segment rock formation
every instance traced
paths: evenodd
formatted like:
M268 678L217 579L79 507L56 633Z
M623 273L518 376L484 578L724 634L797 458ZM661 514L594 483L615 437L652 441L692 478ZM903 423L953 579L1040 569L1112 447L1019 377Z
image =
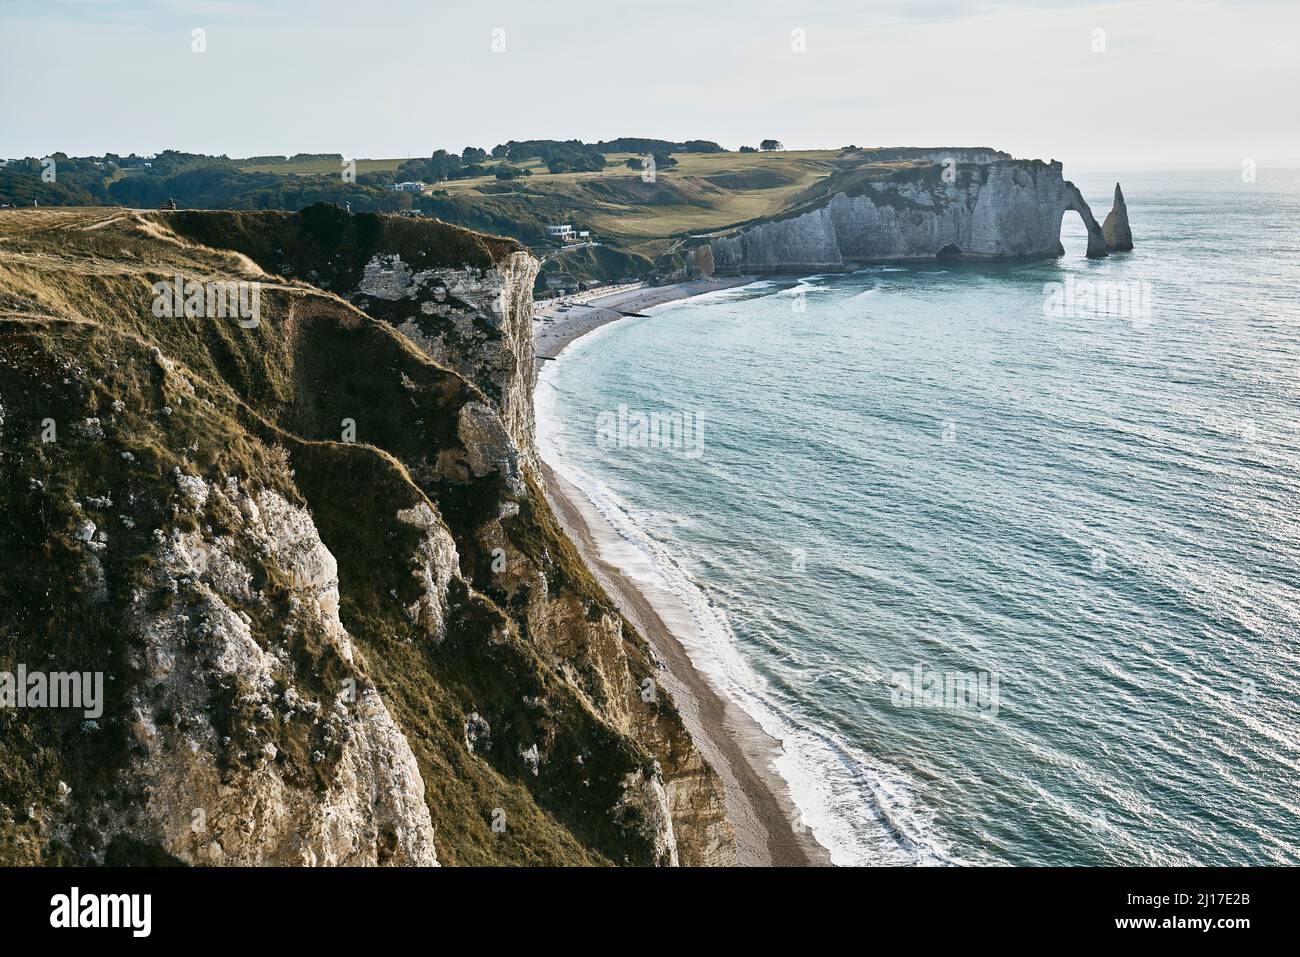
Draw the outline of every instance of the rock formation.
M1125 201L1119 183L1116 183L1113 206L1103 224L1102 229L1107 249L1113 251L1130 251L1134 248Z
M451 367L484 390L504 420L520 454L536 470L533 395L536 379L532 326L532 288L540 264L524 251L511 252L487 270L471 266L422 270L402 261L400 253L377 254L367 262L360 282L352 289L339 290L366 312L389 321L437 362Z
M157 843L169 856L196 863L260 865L437 865L433 830L417 761L379 694L354 670L355 695L321 696L300 683L274 646L266 649L254 634L257 623L231 606L249 596L257 565L238 553L251 544L262 564L272 564L290 580L295 597L287 627L319 633L331 659L344 669L356 669L351 640L340 622L337 566L306 511L266 488L249 495L233 476L208 488L202 479L187 476L203 497L182 496L183 510L198 512L214 498L231 518L231 534L215 537L175 528L155 547L151 581L142 587L128 615L138 642L131 663L141 677L128 699L132 757L121 773L121 787L148 796L123 818L98 824L119 846L125 839ZM319 784L298 779L294 762L281 759L281 750L300 746L291 737L308 729L312 764L324 773ZM226 708L226 691L237 691L239 708L254 717L242 734L213 718ZM64 826L63 843L75 846L77 836ZM175 595L159 607L154 594ZM232 750L239 751L232 766L223 766Z
M1088 229L1088 257L1104 257L1108 252L1103 232L1078 189L1063 177L1061 164L958 151L946 156L930 151L920 161L889 174L831 181L825 197L774 219L748 224L709 240L717 271L734 272L848 268L861 263L897 260L930 260L938 257L983 260L1052 257L1064 254L1059 238L1062 216L1074 210Z
M515 244L444 225L312 207L300 214L22 211L0 222L0 525L6 561L0 572L0 672L25 664L104 675L104 712L0 708L0 863L359 864L731 864L736 856L718 778L696 750L668 693L645 703L640 689L661 665L581 562L539 490L532 436L531 286L537 265ZM200 315L159 318L151 309L152 285L182 274L207 281L260 283L261 318L254 328Z

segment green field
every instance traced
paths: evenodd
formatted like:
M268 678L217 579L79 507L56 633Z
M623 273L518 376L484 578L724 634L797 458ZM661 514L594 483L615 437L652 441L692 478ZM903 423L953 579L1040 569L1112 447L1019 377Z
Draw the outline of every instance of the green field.
M757 153L675 154L679 165L656 171L656 184L642 184L641 170L626 167L625 161L638 155L627 153L607 154L609 165L604 171L549 174L540 160L526 164L535 175L522 183L530 193L542 191L571 196L592 227L605 233L635 240L670 236L685 232L711 230L780 211L794 196L836 171L837 151L824 151ZM611 195L608 202L591 202L579 194L594 193L601 183L636 189L646 185L645 196L634 195L623 201ZM438 185L454 195L468 193L494 181L494 177L478 177ZM676 202L663 202L652 187L662 184L673 191Z
M635 153L608 154L605 171L549 174L540 162L528 163L535 175L504 186L490 176L439 183L437 189L494 217L527 220L530 216L549 222L573 222L591 230L599 238L653 256L679 238L718 231L745 222L777 215L819 196L820 190L833 176L839 178L859 170L866 174L882 174L909 163L873 162L869 153L844 154L837 150L758 153L674 153L679 165L657 171L655 183L642 182L641 171L624 165Z
M329 159L309 160L286 163L271 163L240 166L241 173L271 173L287 175L314 175L339 173L340 169L340 161ZM385 171L394 171L407 159L399 158L391 159L357 159L357 173Z

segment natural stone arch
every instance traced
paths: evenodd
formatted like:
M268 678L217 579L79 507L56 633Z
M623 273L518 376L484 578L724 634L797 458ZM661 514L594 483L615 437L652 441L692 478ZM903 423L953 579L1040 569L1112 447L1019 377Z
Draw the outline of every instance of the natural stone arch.
M1086 257L1091 258L1102 258L1108 255L1107 245L1101 225L1095 219L1088 204L1074 183L1066 182L1067 192L1067 202L1061 211L1061 222L1067 212L1072 210L1078 213L1083 222L1088 234ZM1066 252L1059 240L1059 224L1058 226L1058 257Z

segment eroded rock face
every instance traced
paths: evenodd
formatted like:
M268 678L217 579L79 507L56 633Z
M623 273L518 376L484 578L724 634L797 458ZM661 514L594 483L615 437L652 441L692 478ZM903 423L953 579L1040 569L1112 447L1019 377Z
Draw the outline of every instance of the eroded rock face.
M103 648L108 708L96 728L45 737L62 764L28 769L31 796L17 812L0 803L0 853L68 863L140 862L162 855L198 864L399 864L535 862L534 846L556 863L734 864L734 845L717 776L695 749L669 696L644 701L641 683L657 671L652 652L581 565L538 489L532 431L531 259L504 243L438 225L389 224L407 240L400 256L345 242L316 256L314 244L284 244L302 258L290 261L262 231L297 230L297 215L195 214L189 223L206 241L229 240L292 274L329 284L329 296L303 289L258 331L278 347L256 355L292 356L301 396L324 402L341 393L382 395L388 423L366 444L338 443L335 433L235 381L209 377L116 329L134 290L106 289L98 322L43 330L40 346L0 356L7 420L15 397L44 392L65 384L63 420L93 424L79 431L75 453L98 465L31 513L58 519L30 534L27 564L68 570L85 581L64 603L104 634L85 655ZM479 810L501 799L484 763L548 811L485 848ZM170 244L159 249L185 263L230 268L225 253ZM83 360L96 362L85 378L106 390L91 402L67 373ZM62 544L63 564L46 566L51 535ZM183 344L194 355L213 345L197 332ZM7 484L42 489L43 470ZM454 370L436 369L409 344L419 332L421 350ZM447 795L447 774L460 774L467 793ZM46 649L49 633L33 628L28 646ZM153 406L127 409L126 397L152 396ZM24 464L8 442L0 465ZM363 306L371 319L339 302L340 294ZM109 480L102 463L123 463ZM45 581L21 581L38 595Z
M508 605L521 600L528 635L586 699L591 710L646 748L655 761L654 772L631 775L623 782L624 797L613 813L633 822L658 864L734 864L734 841L719 780L694 747L674 710L647 706L631 673L631 658L640 653L627 645L620 618L565 589L554 589L543 567L515 547L503 524L515 520L528 496L528 481L541 482L535 442L533 391L536 381L531 292L539 264L525 252L501 255L492 268L416 268L394 253L377 253L366 263L356 289L344 293L357 306L391 324L426 355L459 373L482 391L485 401L468 401L459 410L456 432L464 451L464 475L448 467L458 482L501 477L507 494L493 518L474 529L478 552L501 557L502 568L491 576L492 593ZM446 623L448 585L459 576L460 556L443 522L426 506L400 512L401 521L425 530L418 570L422 594L406 613L436 643ZM491 722L475 711L465 718L465 742L471 753L490 750ZM551 755L535 743L521 751L527 776L547 774ZM712 273L712 251L705 245L691 251L693 268Z
M648 646L639 671L631 663L642 651L637 645L630 646L621 617L610 611L599 611L570 591L549 589L546 578L513 550L505 538L484 529L483 548L502 547L507 557L500 581L511 595L528 595L525 612L529 632L545 652L563 665L570 681L583 694L590 707L621 732L642 744L655 759L654 772L667 812L651 814L647 819L667 826L652 840L661 863L673 859L685 866L728 866L736 864L735 834L727 817L722 783L695 746L666 692L656 684L660 664ZM648 782L638 775L623 784L638 793L623 800L624 806L657 806L658 796L651 800ZM654 693L647 696L645 680L650 679ZM673 854L660 853L672 844Z
M337 566L306 511L271 491L243 492L235 481L209 486L196 476L184 476L181 485L190 501L216 496L243 523L227 536L175 528L160 537L155 553L153 589L140 589L127 617L140 641L135 663L141 674L130 699L132 758L121 774L122 792L140 794L140 804L102 823L101 847L125 837L157 847L191 864L290 865L437 865L433 830L415 757L379 695L357 668L350 639L339 620ZM245 609L260 605L255 581L268 569L290 581L290 609L279 642L269 639ZM319 669L334 676L313 684L294 668L291 639L301 634L322 645Z
M1130 251L1134 248L1131 230L1129 224L1126 204L1119 183L1115 186L1114 203L1103 224L1102 229L1107 248L1113 251Z
M859 263L888 260L933 259L943 255L956 258L985 259L1052 257L1063 253L1059 240L1062 216L1076 210L1089 230L1088 257L1106 256L1106 245L1102 231L1077 188L1063 178L1061 163L1017 160L955 165L952 181L923 169L913 176L861 183L852 195L840 191L821 207L788 218L759 224L711 242L717 270L739 272L780 269L843 268Z
M366 264L360 284L350 297L358 306L390 322L432 359L454 370L483 390L502 418L522 458L536 469L533 393L537 378L532 328L532 289L540 263L522 250L503 257L493 269L439 267L420 271L403 262L398 254L378 254Z
M525 457L505 426L504 421L495 410L481 402L469 402L462 407L459 415L458 434L465 447L471 474L481 478L499 472L514 495L524 495L523 477L520 467L520 459Z
M616 817L629 817L635 821L634 825L653 848L654 859L660 866L679 866L677 842L672 824L672 817L667 793L663 785L661 775L657 769L650 773L643 771L628 775L623 782L624 796L615 810Z
M448 590L452 579L458 577L459 560L454 541L444 525L426 502L420 502L416 506L398 512L399 520L421 529L424 533L419 545L419 564L413 573L420 580L421 592L416 601L405 610L412 624L419 626L427 637L435 643L444 637L448 602Z
M647 706L631 673L631 655L619 616L580 599L570 590L553 588L544 570L512 544L502 525L519 515L519 502L504 499L496 516L474 531L480 553L502 555L501 567L490 583L507 605L523 600L527 632L600 716L644 746L654 758L654 770L626 776L623 798L612 813L633 823L659 864L734 864L734 835L725 815L725 803L718 778L696 750L674 710ZM360 285L348 298L371 314L384 317L428 356L456 371L481 389L488 401L470 401L460 408L456 432L465 450L466 480L500 476L509 495L526 500L528 478L540 483L531 398L536 380L531 312L537 262L521 251L504 257L492 269L415 269L393 254L376 255L366 265ZM402 515L404 521L428 528L425 594L411 615L437 630L449 575L434 570L456 567L455 547L433 515ZM476 711L464 719L466 748L476 753L488 748L491 724ZM520 752L526 775L546 774L551 755L534 743ZM694 271L713 272L712 250L706 245L689 252Z

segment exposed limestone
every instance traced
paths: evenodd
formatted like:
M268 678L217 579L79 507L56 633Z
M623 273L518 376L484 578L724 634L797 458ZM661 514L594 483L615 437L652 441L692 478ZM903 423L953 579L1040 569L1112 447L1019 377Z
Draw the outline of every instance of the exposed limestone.
M1062 177L1062 165L1057 162L999 160L989 163L956 163L951 182L934 170L922 168L910 174L860 183L850 192L838 192L823 205L796 215L747 227L710 243L718 271L742 272L787 269L838 269L872 261L934 259L940 256L973 259L1053 257L1063 254L1059 239L1062 216L1072 210L1079 214L1088 230L1088 257L1106 256L1106 244L1101 229L1077 188Z
M540 264L524 251L505 256L493 269L461 268L413 269L396 254L376 254L364 267L362 280L349 297L360 306L390 322L434 360L454 370L483 390L500 414L526 465L536 472L533 395L536 379L532 325L532 286Z
M713 254L713 247L706 243L684 250L682 257L682 264L681 268L669 276L670 281L677 282L700 278L712 277L716 271L716 265Z
M726 866L736 864L735 833L726 817L725 800L717 775L699 753L662 689L662 702L648 703L643 699L641 685L628 668L629 648L625 641L622 620L612 612L597 616L571 593L551 593L544 578L512 558L506 563L509 573L501 577L510 592L530 595L527 614L530 632L556 660L583 662L587 666L570 671L570 678L585 695L592 708L603 714L614 726L643 744L656 757L656 772L665 791L673 840L681 864L690 866ZM655 669L659 663L651 658L646 664Z
M415 297L418 287L411 269L397 255L379 255L375 256L365 264L362 277L357 290L362 295L393 301Z
M437 864L433 831L415 758L380 697L361 674L325 692L300 685L283 649L260 644L245 607L256 607L253 564L274 568L293 583L291 627L320 634L337 661L354 666L351 642L338 617L337 567L305 511L266 489L254 496L212 485L207 494L221 497L233 515L250 516L234 534L220 536L174 529L157 545L153 587L175 596L161 606L142 590L129 613L141 645L135 664L144 676L132 692L131 761L122 773L122 790L141 794L144 801L129 812L99 818L100 846L124 836L159 847L192 864L295 865ZM232 707L221 699L232 700L239 713L253 716L244 737L223 733L215 716ZM312 768L328 764L328 773L318 778Z
M465 741L466 747L472 754L481 751L491 751L491 728L487 720L476 712L471 712L465 719Z
M419 566L411 573L421 582L421 593L416 602L407 608L407 614L413 624L419 626L426 636L436 642L441 640L444 633L448 601L448 588L453 577L458 577L459 560L454 541L444 525L426 502L420 502L415 507L397 512L399 520L423 530L424 536L419 545Z
M519 450L504 427L501 419L494 410L480 402L469 402L462 407L459 419L458 434L464 445L472 474L478 478L499 472L505 480L508 488L517 495L524 494L524 485L519 463Z
M662 865L679 866L678 849L667 794L662 783L661 776L657 768L653 773L639 772L627 776L623 783L624 793L615 816L630 817L644 836L653 843L655 860Z
M372 314L383 316L427 355L458 372L481 388L491 403L469 402L461 410L457 429L472 477L501 475L510 494L525 497L525 474L540 482L536 452L532 395L536 383L531 290L539 264L523 252L505 256L491 269L414 269L394 255L376 255L367 263L361 284L349 298ZM512 599L526 595L528 631L596 711L646 746L657 759L655 772L628 781L620 813L634 807L660 863L731 864L735 861L734 839L718 779L694 747L674 711L647 708L630 673L622 623L614 613L596 614L570 591L555 593L545 574L513 546L499 523L519 514L518 503L502 501L498 520L479 527L477 544L486 554L498 549L505 558L503 570L494 576L494 586ZM437 624L448 577L425 577L426 595L409 613L427 626ZM466 718L465 737L468 749L477 753L491 746L489 723L476 712ZM692 272L711 275L714 268L712 248L704 244L686 252ZM443 556L424 565L431 572L455 557L454 545L441 546L432 522L428 549ZM529 775L540 773L545 758L533 744L520 755Z
M1134 248L1126 204L1119 183L1116 183L1113 206L1102 226L1103 234L1108 251L1130 251Z
M539 491L532 421L531 287L538 263L510 243L441 225L318 212L337 232L306 229L299 214L185 213L198 243L232 242L271 270L326 283L329 295L297 285L286 303L268 295L267 342L233 370L207 360L229 344L179 332L162 349L117 328L143 284L118 276L82 301L94 307L93 322L51 325L5 365L5 417L13 396L39 391L42 415L50 383L68 387L60 422L102 416L68 439L114 445L105 453L113 483L100 465L23 514L55 518L31 534L27 553L40 567L57 541L68 589L59 621L103 622L103 637L85 648L103 653L109 704L102 720L45 741L58 763L29 765L23 807L0 805L0 856L37 862L134 863L166 856L198 864L658 863L733 864L736 851L719 780L692 743L668 693L644 701L641 684L658 669L651 649L582 566ZM500 801L498 779L514 785L514 801L547 813L511 815L511 842L493 839L479 811ZM351 395L366 395L376 411L365 445L338 443L335 422L356 410ZM186 268L229 269L225 252L175 243L162 251ZM57 289L79 265L72 252L29 279L33 287ZM85 384L63 377L65 352L94 360ZM42 489L38 473L6 477L12 490ZM9 428L0 464L10 466L21 443ZM46 648L47 634L32 627L28 647ZM10 747L5 758L16 767L27 755ZM6 575L32 592L12 564ZM25 318L7 342L23 341ZM259 375L271 388L247 387Z

